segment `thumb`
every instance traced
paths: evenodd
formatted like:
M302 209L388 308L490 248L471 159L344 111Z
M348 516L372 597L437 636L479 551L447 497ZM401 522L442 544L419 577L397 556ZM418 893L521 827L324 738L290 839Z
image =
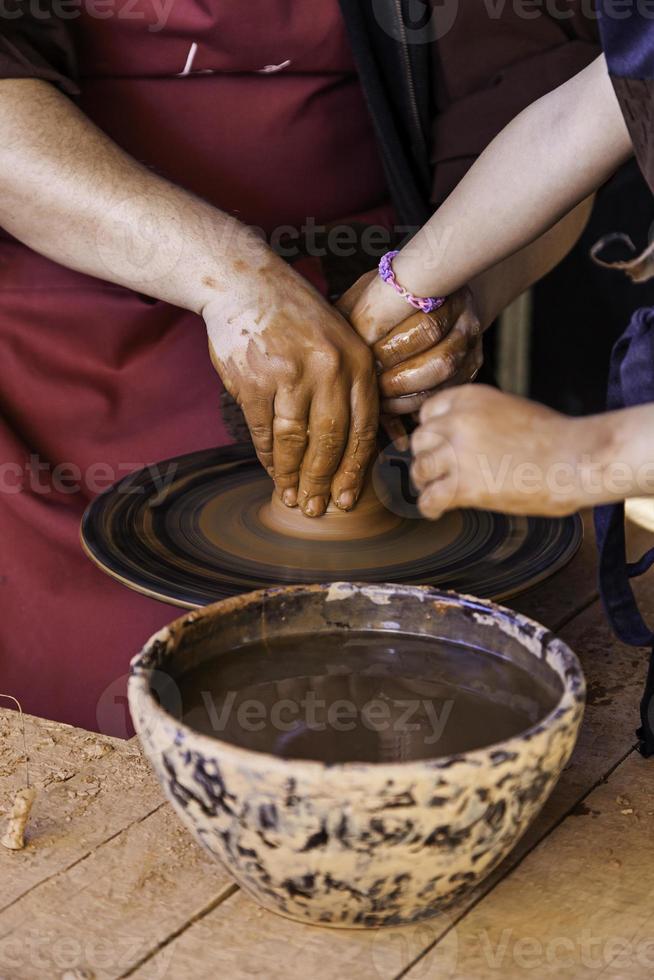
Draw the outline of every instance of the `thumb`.
M376 276L376 272L374 270L363 275L342 295L336 303L336 307L345 317L350 318L357 304L368 286Z
M455 387L442 390L425 401L420 410L420 423L424 424L437 417L451 414L455 403L459 394L459 388Z
M353 328L366 343L371 346L388 335L391 330L413 313L402 298L379 279L376 273L372 272L361 278L339 301L339 309L349 320Z

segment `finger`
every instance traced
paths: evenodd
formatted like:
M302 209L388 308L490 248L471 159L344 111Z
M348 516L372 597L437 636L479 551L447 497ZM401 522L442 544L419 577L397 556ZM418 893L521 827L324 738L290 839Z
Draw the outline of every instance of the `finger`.
M373 345L373 353L376 360L384 371L389 369L431 348L442 341L453 326L446 316L419 312L410 316Z
M392 416L399 416L410 415L418 412L423 403L428 399L433 396L434 390L403 396L399 398L385 399L382 402L382 410Z
M441 420L435 420L421 426L413 432L411 439L411 450L414 457L424 452L432 451L443 445L446 439L446 435Z
M457 504L456 494L457 490L455 474L448 473L439 479L429 484L419 496L418 501L419 510L426 518L434 520L438 519L446 512L455 508Z
M356 503L360 495L368 466L375 451L379 419L379 403L376 379L372 372L367 376L353 383L351 395L351 412L350 429L346 449L332 483L331 492L336 505L343 510L350 510Z
M382 427L397 450L401 452L406 452L409 448L409 439L405 425L396 415L402 413L394 413L392 414L386 414L382 415L380 420Z
M298 498L298 504L307 516L316 517L323 515L330 499L332 478L341 461L347 440L350 421L350 393L347 385L337 377L328 378L311 403L309 422L308 445L301 468Z
M442 390L448 387L461 386L474 382L484 362L483 345L479 341L470 351L463 363L459 371L450 381L445 383L439 390Z
M451 460L443 444L437 445L427 451L422 451L417 454L411 467L411 477L416 487L421 491L432 482L444 479L450 471Z
M441 342L451 331L465 308L464 294L459 292L439 310L431 314L420 312L415 313L399 324L373 346L373 355L384 371L428 350Z
M394 399L384 399L382 403L383 411L396 416L416 413L426 401L439 392L448 388L469 383L475 379L483 363L483 355L480 346L474 348L468 355L463 363L461 368L453 378L437 388Z
M462 389L460 388L450 388L439 392L424 403L420 411L420 421L423 426L431 420L447 415L452 412L459 393Z
M358 301L367 287L377 275L376 269L363 275L341 296L335 305L340 312L347 318L351 315Z
M255 395L242 402L241 407L247 423L257 457L268 474L274 479L273 458L273 399L267 395Z
M283 502L290 507L297 506L297 501L301 467L308 441L310 399L308 391L284 388L279 390L275 396L273 430L273 463L276 489Z
M466 330L455 328L440 344L384 372L380 377L380 387L383 397L389 399L426 391L442 385L456 375L462 366L471 348L471 339Z
M403 298L396 293L373 272L360 280L339 302L339 308L349 320L351 325L369 347L386 336L397 324L406 319L410 309Z

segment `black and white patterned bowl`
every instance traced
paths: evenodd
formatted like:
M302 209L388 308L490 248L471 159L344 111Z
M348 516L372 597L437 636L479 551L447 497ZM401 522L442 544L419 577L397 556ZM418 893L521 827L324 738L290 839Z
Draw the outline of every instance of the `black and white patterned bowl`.
M277 588L230 598L186 615L153 637L133 662L129 688L130 711L142 745L171 804L197 840L223 863L242 887L262 906L301 921L351 928L411 923L437 913L478 884L511 850L543 805L572 753L583 714L585 685L578 659L566 645L537 623L489 602L416 586L336 584ZM194 731L161 706L175 699L173 677L210 657L271 635L325 631L398 630L451 640L502 655L550 681L555 691L553 710L526 731L502 742L456 755L388 764L348 763L329 765L315 761L293 760L246 749Z

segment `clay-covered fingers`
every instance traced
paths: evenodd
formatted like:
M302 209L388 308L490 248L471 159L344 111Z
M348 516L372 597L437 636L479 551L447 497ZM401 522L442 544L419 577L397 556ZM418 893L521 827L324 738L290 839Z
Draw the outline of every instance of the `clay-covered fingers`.
M308 444L301 467L298 497L298 505L308 517L319 517L323 515L330 501L332 480L341 462L348 439L350 423L350 389L346 379L327 372L311 403L309 419Z
M274 404L273 441L273 466L276 491L286 505L293 508L297 505L301 466L308 443L310 400L309 393L302 387L295 389L284 387L277 391Z
M439 389L442 390L447 387L460 386L473 382L476 378L484 362L483 341L480 336L477 341L471 349L461 366L458 372L447 382Z
M377 270L372 270L359 278L337 301L336 306L342 315L349 319L354 310L368 287L377 277Z
M474 381L483 363L483 348L480 337L479 343L469 353L463 362L459 370L450 380L445 382L437 388L397 398L385 399L382 405L383 411L392 416L400 416L409 414L416 415L424 403L441 391L450 387L464 385Z
M240 406L244 414L250 433L257 457L268 474L274 478L273 448L273 401L266 393L255 393L243 399Z
M380 417L380 425L398 452L405 452L409 450L410 446L409 438L405 424L396 414L382 414Z
M379 419L379 403L377 383L374 371L370 368L362 373L353 383L351 393L350 424L347 444L342 460L334 477L331 490L333 500L340 509L347 511L355 505L360 495L368 467L375 451Z
M470 353L476 348L479 341L480 331L476 321L462 317L454 328L441 343L420 354L416 355L384 372L380 377L380 388L386 410L388 401L423 393L442 386L452 380L461 370L467 360ZM415 411L413 407L407 411Z
M361 339L369 346L385 337L397 324L408 316L410 309L405 300L380 279L375 270L361 277L338 301L337 306L342 315L346 317Z
M399 324L384 337L373 345L373 354L382 371L386 371L419 354L424 353L443 341L452 330L465 309L466 301L466 293L462 290L456 293L441 309L433 313L416 312Z
M394 416L413 415L417 413L424 402L434 394L433 390L391 399L385 399L382 404L383 411L390 417Z

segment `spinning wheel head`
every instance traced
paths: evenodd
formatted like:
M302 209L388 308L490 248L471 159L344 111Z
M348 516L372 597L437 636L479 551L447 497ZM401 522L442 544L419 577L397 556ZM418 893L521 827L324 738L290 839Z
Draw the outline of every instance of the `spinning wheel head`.
M272 493L272 485L248 446L239 445L190 454L132 474L96 499L87 510L82 523L82 542L88 554L102 569L129 587L174 604L195 608L231 595L276 584L354 581L433 584L482 597L504 598L536 583L564 566L575 553L583 537L579 518L555 520L523 518L476 511L455 512L434 523L420 519L408 478L408 460L401 455L381 457L373 470L372 479L355 510L349 514L332 511L320 519L305 518L298 509L289 510ZM163 470L175 476L164 492L154 477Z

